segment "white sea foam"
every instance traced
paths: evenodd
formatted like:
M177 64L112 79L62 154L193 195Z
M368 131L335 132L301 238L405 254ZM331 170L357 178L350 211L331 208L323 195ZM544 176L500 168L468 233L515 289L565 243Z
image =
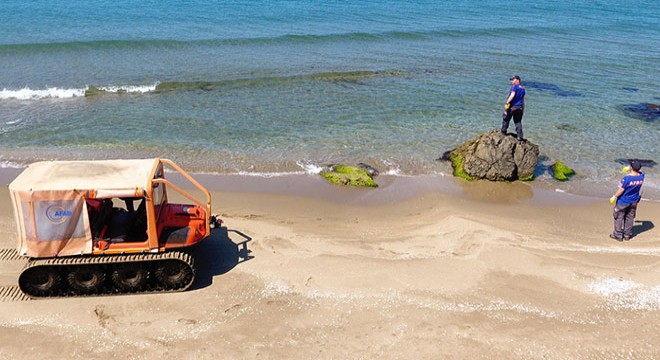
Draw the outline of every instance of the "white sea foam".
M306 173L300 172L253 172L239 171L238 173L234 174L228 174L231 175L247 176L258 177L269 178L285 176L294 175L302 175Z
M369 294L361 292L349 293L314 290L305 294L309 298L315 300L323 299L332 300L342 303L349 303L362 302L367 307L373 304L384 308L397 307L401 304L406 304L421 308L465 313L480 312L501 312L512 311L520 313L524 313L535 314L542 317L551 318L558 318L559 314L536 307L523 304L513 303L501 300L494 300L488 303L461 303L447 302L441 300L407 296L397 291L391 291L384 293L373 293Z
M99 87L98 89L108 92L117 93L117 92L138 93L146 93L155 91L158 83L151 85L135 86L137 85L117 86Z
M19 119L7 121L5 122L4 126L0 126L0 134L5 134L20 128L24 125L23 120L24 119L19 118Z
M9 161L0 161L0 168L21 168L25 166Z
M298 160L297 165L302 168L305 174L314 175L319 174L324 168L324 167L316 164L303 162ZM404 176L400 168L396 164L392 162L387 160L382 160L383 163L388 169L382 172L383 175Z
M383 165L388 169L381 173L385 175L401 176L402 172L398 164L389 160L385 159L386 160L382 160Z
M629 280L610 278L606 278L593 281L589 284L590 291L605 297L609 297L614 295L623 293L638 289L643 285Z
M551 250L571 252L580 252L600 254L617 254L634 255L651 256L656 257L660 256L660 247L638 247L640 248L617 246L602 246L592 245L570 244L571 245L563 244L553 244L547 243L543 244L527 245L527 247L544 250Z
M266 287L262 291L263 296L273 296L286 295L295 294L293 286L288 285L281 281L277 280L266 284Z
M29 100L49 98L67 98L80 97L85 95L85 89L66 89L55 87L53 87L41 90L34 90L27 87L19 90L9 90L5 88L0 92L0 99L8 99Z
M4 123L7 125L14 125L22 122L24 120L19 118L19 119L8 121Z
M302 168L305 174L312 174L310 175L319 174L323 169L323 167L318 165L309 163L304 163L299 161L295 163Z
M402 174L401 170L398 168L394 168L386 170L383 174L386 175L401 176Z
M17 90L13 90L4 88L0 93L0 99L36 100L41 99L52 98L61 99L79 97L84 97L87 90L89 90L89 86L82 88L64 88L52 87L44 89L32 89L27 87ZM97 89L107 92L112 93L126 92L127 93L146 93L155 91L155 90L159 83L155 83L151 85L130 85L97 87Z
M641 310L660 310L660 286L650 287L644 285L633 281L619 278L603 278L592 281L588 286L590 291L607 299L609 306L616 309Z

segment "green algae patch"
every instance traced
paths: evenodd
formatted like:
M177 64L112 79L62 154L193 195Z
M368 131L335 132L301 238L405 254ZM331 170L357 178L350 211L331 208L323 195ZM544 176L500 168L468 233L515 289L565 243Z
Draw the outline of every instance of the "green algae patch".
M473 178L465 172L463 166L463 156L456 152L452 151L449 156L452 166L454 170L453 175L467 180L472 182Z
M107 93L107 91L103 90L93 86L89 86L85 91L84 96L86 97L102 95Z
M575 174L574 170L568 166L564 165L561 161L557 161L556 163L551 166L554 178L560 181L567 181L569 177Z
M204 81L196 81L192 82L164 82L157 84L154 93L162 93L172 91L190 91L199 90L208 91L213 90L219 87L219 83L208 82Z
M321 171L320 175L328 181L334 184L343 185L347 185L359 187L369 187L373 188L378 187L378 185L369 174L366 170L358 167L345 165L334 165L325 170Z
M405 74L401 71L395 70L386 70L382 71L360 71L338 72L327 72L312 74L307 77L315 80L336 81L356 81L368 78L379 76L402 76Z
M325 80L354 80L364 78L372 77L377 75L377 73L373 71L353 71L351 72L328 72L318 73L310 75L310 78L314 79Z

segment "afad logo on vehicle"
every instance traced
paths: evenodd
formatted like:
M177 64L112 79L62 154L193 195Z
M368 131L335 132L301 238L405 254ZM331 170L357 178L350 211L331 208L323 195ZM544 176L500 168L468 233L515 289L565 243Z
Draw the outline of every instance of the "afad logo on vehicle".
M49 221L54 224L61 224L68 220L72 216L72 212L59 205L50 205L46 210L46 216Z

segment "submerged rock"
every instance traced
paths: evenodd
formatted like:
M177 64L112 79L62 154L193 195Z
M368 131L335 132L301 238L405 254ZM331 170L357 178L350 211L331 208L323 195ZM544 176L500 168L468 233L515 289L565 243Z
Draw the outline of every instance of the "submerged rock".
M437 158L436 161L451 161L450 155L451 155L452 150L447 150L440 156L442 157Z
M563 89L556 85L555 84L531 81L527 81L522 84L527 88L550 92L556 95L566 97L577 97L582 95L578 92Z
M572 124L564 123L554 126L557 128L557 129L567 131L576 133L577 132L581 132L581 129Z
M378 184L373 180L373 176L366 170L360 167L347 165L336 164L328 166L328 167L320 172L320 175L328 181L335 184L363 187L378 187Z
M454 175L468 180L479 179L485 179L493 181L499 181L532 180L538 162L539 146L526 140L518 141L515 136L502 134L499 130L492 130L466 142L450 152L449 156L454 170Z
M623 165L627 165L626 166L630 164L630 162L634 160L639 162L642 166L642 168L646 167L651 168L658 164L653 160L647 159L636 159L630 158L632 159L618 158L620 159L616 159L616 162Z
M568 180L568 177L573 175L576 173L573 169L568 166L564 165L561 161L558 161L551 166L551 167L554 178L561 181L565 181Z
M621 109L627 116L649 122L660 120L660 105L655 104L651 103L640 103L636 104L629 104L621 105Z
M85 91L84 96L86 97L95 96L107 93L107 91L103 90L93 86L89 86Z

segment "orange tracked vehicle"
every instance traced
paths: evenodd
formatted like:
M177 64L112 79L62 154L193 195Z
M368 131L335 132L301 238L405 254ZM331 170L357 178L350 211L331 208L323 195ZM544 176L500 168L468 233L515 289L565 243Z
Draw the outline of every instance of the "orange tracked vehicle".
M83 161L47 161L30 164L9 186L18 230L17 252L29 259L19 278L19 288L33 298L45 297L168 291L183 291L190 287L195 277L194 258L189 250L211 234L211 229L221 224L211 213L211 197L207 190L171 160L155 158L151 159ZM202 201L165 178L165 168L188 180L201 192ZM174 191L193 204L169 203L168 191Z

